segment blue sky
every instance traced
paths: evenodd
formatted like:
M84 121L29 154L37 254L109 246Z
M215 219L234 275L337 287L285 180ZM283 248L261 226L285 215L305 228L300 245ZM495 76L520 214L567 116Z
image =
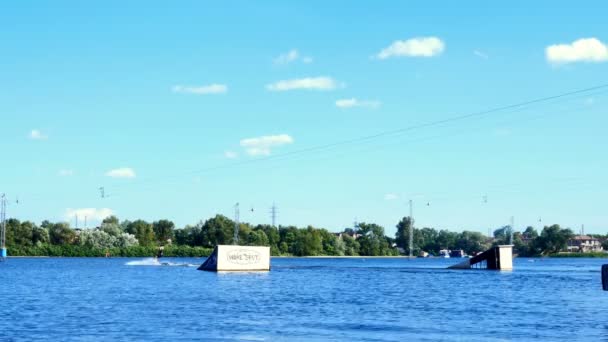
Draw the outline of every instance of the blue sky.
M309 148L606 84L608 71L608 29L604 17L608 7L603 1L510 2L489 7L485 2L387 1L368 3L348 1L223 1L143 2L7 1L0 3L0 101L2 162L0 188L12 201L7 216L38 221L44 219L73 221L76 213L94 223L109 211L124 219L172 219L180 226L221 213L232 216L233 204L240 201L243 221L270 223L269 207L276 201L280 224L315 225L338 231L355 220L381 223L391 235L399 218L408 215L408 199L413 199L417 226L482 231L507 224L513 215L518 229L531 225L558 223L577 229L584 223L587 232L606 233L608 228L606 168L608 88L601 89L506 111L321 150L298 152ZM100 186L105 187L107 198L99 198Z

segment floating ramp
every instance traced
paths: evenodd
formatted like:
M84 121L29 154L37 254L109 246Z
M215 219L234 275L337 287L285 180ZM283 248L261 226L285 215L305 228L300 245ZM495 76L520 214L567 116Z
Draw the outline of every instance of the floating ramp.
M217 245L212 253L198 269L204 271L270 271L270 247L262 246L249 246L227 245Z
M498 245L461 263L448 267L450 269L465 269L476 268L492 270L513 270L513 255L512 253L513 245Z

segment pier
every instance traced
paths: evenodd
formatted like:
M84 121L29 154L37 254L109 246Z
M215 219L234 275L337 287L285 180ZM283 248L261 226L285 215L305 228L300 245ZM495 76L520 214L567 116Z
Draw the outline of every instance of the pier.
M499 245L477 255L461 263L448 267L450 269L469 269L471 268L493 270L513 270L513 252L512 254L513 245Z

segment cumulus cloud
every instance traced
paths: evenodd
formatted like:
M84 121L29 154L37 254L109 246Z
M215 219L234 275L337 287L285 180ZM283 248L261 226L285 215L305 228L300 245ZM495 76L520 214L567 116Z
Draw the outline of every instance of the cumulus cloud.
M72 221L76 216L81 219L87 218L87 220L98 221L102 220L109 216L113 216L113 210L106 208L81 208L77 209L67 208L65 214L65 218Z
M380 51L375 57L379 59L385 59L395 57L432 57L441 54L445 48L445 43L440 39L436 37L419 37L402 41L404 40L398 40L394 42L389 46Z
M247 153L252 156L267 156L271 154L271 149L279 146L288 144L292 144L294 141L292 137L286 134L282 134L278 135L264 136L259 137L244 139L240 141L240 145L244 148Z
M227 93L228 89L227 85L221 84L209 84L211 85L195 86L176 85L171 89L176 93L180 93L201 95L222 94Z
M73 176L74 172L73 170L69 169L62 169L58 171L59 176L65 177L72 176Z
M479 50L475 50L473 51L474 55L475 55L483 59L487 59L490 57L487 54Z
M229 159L234 159L238 158L238 153L233 151L225 151L224 154L225 157Z
M608 46L596 38L582 38L584 39L579 39L569 44L561 44L551 45L546 48L546 58L549 63L556 64L562 64L578 62L601 62L608 61Z
M282 80L265 86L270 91L278 91L301 90L333 90L341 86L333 78L329 77L314 77L310 78L306 78L287 80Z
M36 129L34 129L30 131L29 138L33 140L43 140L47 139L47 136L43 134L40 130Z
M302 56L297 49L293 49L289 51L280 55L273 59L274 64L279 65L286 65L291 63L294 62L300 61L307 64L312 62L313 61L312 57L306 56Z
M133 178L137 177L135 172L132 168L124 167L125 168L120 168L114 169L107 171L105 175L109 177L116 178Z
M400 197L396 194L392 193L387 193L386 195L385 193L384 199L388 201L396 200Z
M340 108L366 107L369 108L378 108L381 104L382 103L378 101L366 100L361 100L354 98L351 98L347 99L340 99L335 102L335 105Z

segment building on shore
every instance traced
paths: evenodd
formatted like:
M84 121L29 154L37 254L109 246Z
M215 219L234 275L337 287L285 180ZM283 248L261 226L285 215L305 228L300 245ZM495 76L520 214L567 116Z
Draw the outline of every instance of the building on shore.
M586 253L587 252L600 252L604 250L601 242L599 239L586 235L576 235L568 241L567 244L567 251L570 252Z
M338 239L342 239L344 235L347 235L356 240L362 236L362 234L348 232L344 231L346 232L334 233L333 233Z

